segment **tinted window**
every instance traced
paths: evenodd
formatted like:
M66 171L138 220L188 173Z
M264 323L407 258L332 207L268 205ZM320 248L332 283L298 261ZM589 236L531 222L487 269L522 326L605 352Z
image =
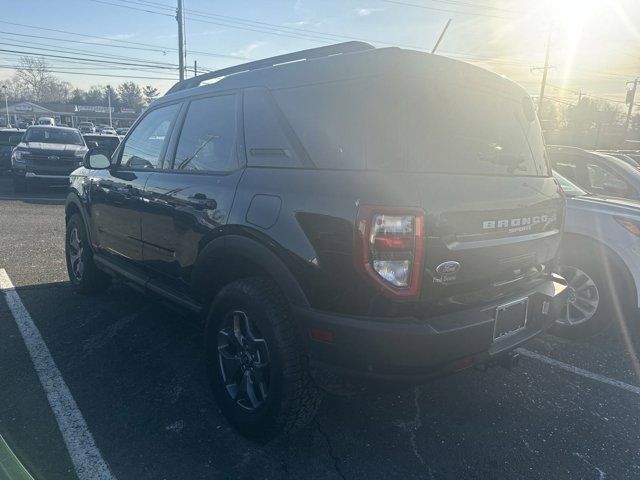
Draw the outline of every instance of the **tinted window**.
M71 130L51 128L29 128L25 134L23 141L26 142L36 142L60 144L84 145L84 142L79 132L75 130Z
M195 100L190 104L179 139L174 165L174 169L181 170L216 171L227 171L234 170L237 166L235 150L237 130L237 99L235 95L225 95Z
M127 140L124 146L120 164L127 167L134 168L159 168L160 155L180 106L179 104L175 104L168 106L159 108L152 111L145 116L135 128Z
M596 163L588 162L587 167L589 186L595 191L616 195L627 195L631 193L631 190L626 181L621 177Z
M310 85L273 92L274 96L315 164L321 168L334 168L538 176L550 175L539 122L533 113L530 99L524 95L511 97L500 94L499 86L474 85L470 82L457 84L432 78L394 76L337 83Z
M120 140L118 137L114 137L95 135L84 135L83 137L86 142L96 142L98 145L98 147L104 148L112 150L112 151L116 149L120 142Z

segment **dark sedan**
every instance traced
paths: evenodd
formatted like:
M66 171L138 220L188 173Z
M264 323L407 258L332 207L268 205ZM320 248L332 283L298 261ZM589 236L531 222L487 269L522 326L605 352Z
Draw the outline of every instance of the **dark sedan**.
M48 126L33 126L28 128L20 142L13 151L11 159L14 192L26 192L29 184L37 182L48 184L68 184L69 174L82 164L84 156L88 149L84 140L77 129Z

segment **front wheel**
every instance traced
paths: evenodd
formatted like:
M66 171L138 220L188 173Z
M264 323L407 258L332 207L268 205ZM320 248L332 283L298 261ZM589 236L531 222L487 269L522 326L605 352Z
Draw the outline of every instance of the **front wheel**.
M101 291L105 289L109 286L111 278L105 273L97 268L93 260L93 254L86 233L85 225L80 214L77 213L72 215L67 223L65 249L66 263L69 277L73 285L82 293L93 293Z
M319 393L309 374L308 361L300 342L287 304L281 293L269 280L261 278L248 278L231 283L223 288L214 299L207 319L206 340L207 370L214 395L223 414L232 425L245 436L261 441L266 441L279 435L290 433L303 427L313 419L321 401Z

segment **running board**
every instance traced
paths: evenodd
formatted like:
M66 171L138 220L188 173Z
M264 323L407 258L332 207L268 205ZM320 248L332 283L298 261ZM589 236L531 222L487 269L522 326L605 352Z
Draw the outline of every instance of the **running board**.
M139 269L124 264L124 262L106 256L98 253L94 253L93 258L96 264L100 269L113 276L122 278L127 282L131 283L147 292L159 295L170 301L195 313L200 313L202 309L202 305L195 301L187 295L168 286L163 282L143 272Z

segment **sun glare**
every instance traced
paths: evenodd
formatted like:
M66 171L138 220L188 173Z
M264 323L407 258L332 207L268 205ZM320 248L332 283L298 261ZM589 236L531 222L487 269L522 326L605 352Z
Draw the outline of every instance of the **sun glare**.
M553 31L552 38L564 37L565 52L564 55L562 80L563 87L566 85L572 72L575 59L585 28L591 19L608 7L613 7L613 0L555 0L549 3L549 11L552 12Z

